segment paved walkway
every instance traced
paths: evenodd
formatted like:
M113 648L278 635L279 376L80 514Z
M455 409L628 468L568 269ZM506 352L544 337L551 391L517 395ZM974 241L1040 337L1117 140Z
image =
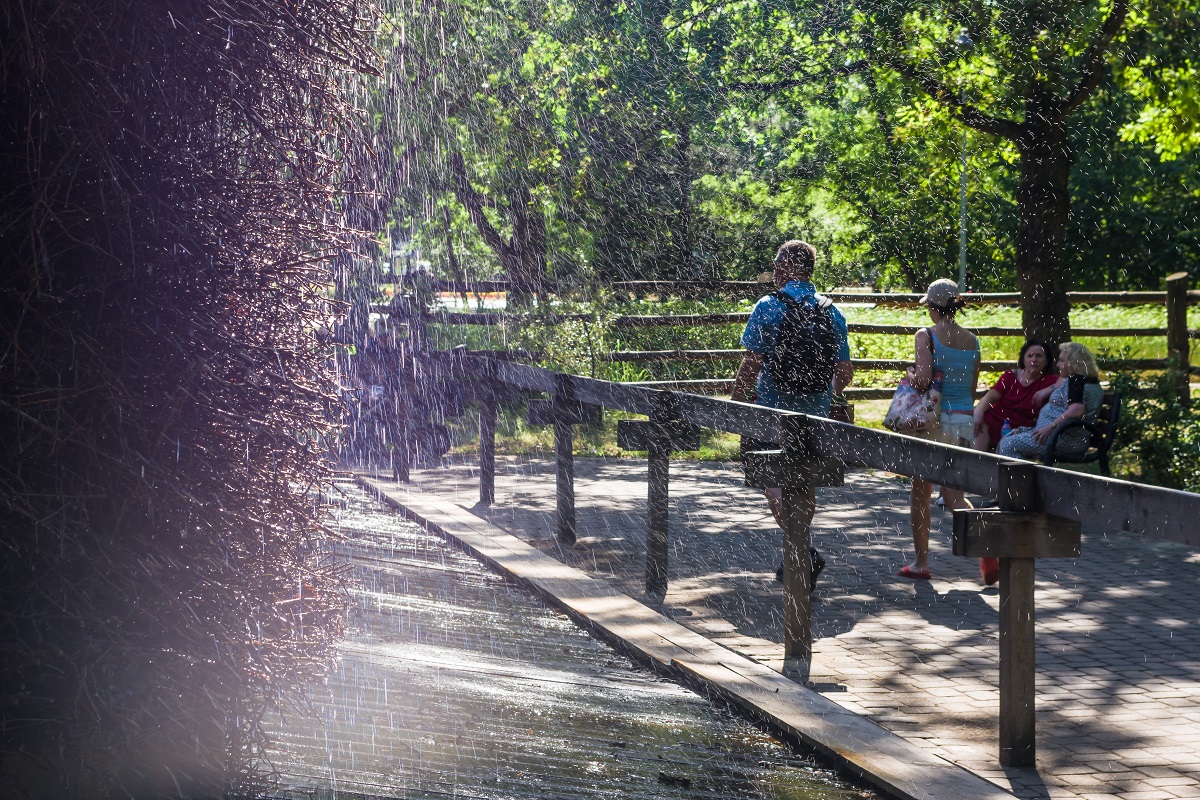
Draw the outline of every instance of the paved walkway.
M1200 551L1132 536L1085 529L1081 559L1038 562L1038 769L1002 769L997 764L997 590L980 586L976 563L950 554L950 515L935 513L931 582L913 583L893 575L911 556L905 483L893 475L852 472L843 488L821 490L813 538L829 563L815 593L813 686L835 702L1026 798L1071 798L1143 800L1200 796ZM782 541L760 495L743 487L739 465L677 462L672 464L670 588L662 611L678 622L734 650L773 667L781 668L781 589L773 579ZM551 460L499 457L495 506L479 508L476 472L470 463L414 472L414 488L447 497L534 546L638 598L642 594L645 520L645 464L636 460L578 459L575 468L580 541L572 548L560 548L554 536L554 478Z

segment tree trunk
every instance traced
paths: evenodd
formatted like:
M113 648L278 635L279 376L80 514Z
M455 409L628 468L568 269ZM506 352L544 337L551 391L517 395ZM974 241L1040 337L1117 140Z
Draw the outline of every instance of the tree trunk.
M1062 255L1070 209L1069 178L1074 158L1067 139L1066 119L1055 116L1049 119L1038 111L1038 103L1035 98L1028 105L1028 117L1017 143L1021 158L1019 187L1017 192L1018 224L1016 267L1023 308L1023 329L1027 337L1039 339L1055 346L1070 339L1071 331L1067 293L1073 286L1073 276Z
M545 297L545 265L546 231L544 213L533 200L528 188L522 186L508 204L513 226L513 235L502 256L502 263L510 283L508 302L511 307L526 308L532 306L535 299Z

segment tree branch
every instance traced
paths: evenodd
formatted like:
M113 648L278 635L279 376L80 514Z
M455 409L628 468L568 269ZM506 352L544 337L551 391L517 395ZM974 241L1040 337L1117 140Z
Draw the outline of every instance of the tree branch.
M460 203L467 209L470 218L489 248L498 254L502 254L507 246L502 237L487 219L483 212L485 206L494 205L492 200L471 186L464 160L460 152L451 153L449 161L453 178L453 190Z
M1090 46L1083 62L1083 76L1060 107L1062 116L1067 116L1080 106L1097 88L1104 73L1104 57L1113 40L1123 26L1128 13L1129 4L1128 0L1113 0L1112 10L1098 34L1096 39Z
M979 131L1015 141L1022 134L1023 124L987 114L961 100L958 94L946 83L920 71L911 64L902 59L881 55L880 60L882 64L894 70L918 86L932 98L949 110L956 113L960 120L970 127Z

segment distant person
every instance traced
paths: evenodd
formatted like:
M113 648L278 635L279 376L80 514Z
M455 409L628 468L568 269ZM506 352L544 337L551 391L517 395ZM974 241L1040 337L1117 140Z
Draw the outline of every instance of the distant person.
M731 400L755 402L768 407L828 417L833 396L840 394L853 378L845 317L829 300L817 294L811 280L815 266L816 250L811 244L792 239L780 246L775 257L773 280L777 290L760 299L754 308L741 339L745 352L734 380ZM778 487L764 490L775 521L783 530L782 491ZM810 553L813 563L812 586L825 564L815 547ZM783 579L781 565L776 574L777 581ZM784 324L788 315L795 323Z
M908 370L909 382L917 392L924 392L932 383L934 370L942 372L942 401L940 425L932 430L912 435L956 446L972 448L974 439L973 427L974 389L978 381L980 354L978 338L956 322L956 314L966 305L956 283L948 278L932 282L919 302L927 306L933 325L917 332L914 339L915 365ZM928 562L930 519L930 502L933 486L931 482L914 478L910 492L910 517L915 555L915 561L899 570L899 576L916 580L928 580L931 575ZM947 508L951 510L971 507L961 490L943 486L941 490Z
M986 452L995 452L1006 423L1010 430L1033 426L1041 404L1036 400L1040 392L1057 384L1056 366L1050 362L1050 350L1044 343L1032 339L1025 342L1019 353L1016 369L1006 370L974 407L974 448Z
M1045 403L1041 408L1034 427L1020 427L1001 440L998 449L998 454L1023 459L1042 459L1051 436L1055 430L1072 420L1094 421L1102 403L1103 391L1099 382L1099 371L1094 357L1083 344L1067 341L1061 345L1057 362L1058 376L1054 385L1039 391L1037 399ZM1091 434L1081 425L1060 434L1055 451L1067 457L1080 457L1086 452Z

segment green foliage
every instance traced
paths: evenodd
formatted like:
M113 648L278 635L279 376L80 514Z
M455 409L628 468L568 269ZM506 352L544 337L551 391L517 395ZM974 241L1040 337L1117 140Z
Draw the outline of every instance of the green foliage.
M1178 369L1173 369L1156 376L1148 392L1141 387L1138 376L1127 373L1115 373L1110 376L1112 388L1122 394L1124 406L1113 451L1114 474L1133 480L1193 492L1200 491L1200 410L1182 407L1177 390Z

